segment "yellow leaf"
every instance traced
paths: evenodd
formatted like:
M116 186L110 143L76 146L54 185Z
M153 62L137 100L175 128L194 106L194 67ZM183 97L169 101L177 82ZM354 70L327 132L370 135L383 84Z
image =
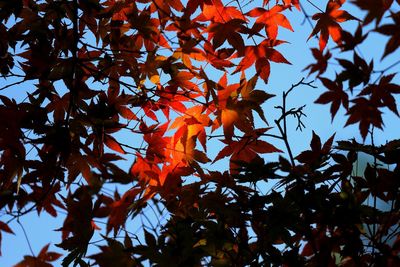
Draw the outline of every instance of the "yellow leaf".
M22 177L22 168L20 168L19 170L18 168L17 174L18 178L17 183L17 188L16 195L20 194L19 193L19 190L21 185Z
M193 245L193 249L194 248L201 246L205 246L207 244L207 240L206 239L202 239L197 242L197 243Z
M159 84L160 82L160 78L158 74L154 75L153 74L150 78L150 81L155 84Z

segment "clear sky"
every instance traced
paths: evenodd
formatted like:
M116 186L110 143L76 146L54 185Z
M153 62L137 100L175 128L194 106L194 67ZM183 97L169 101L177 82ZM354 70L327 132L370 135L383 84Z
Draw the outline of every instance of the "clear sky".
M285 12L293 27L294 33L280 27L279 36L290 43L279 46L278 49L293 65L271 63L271 76L268 84L258 83L256 88L278 96L268 101L262 106L268 121L273 127L273 119L278 118L279 114L274 106L281 104L281 95L283 90L287 90L292 84L296 83L302 78L307 76L308 72L301 71L313 60L309 49L319 46L317 41L314 37L307 41L312 29L308 22L304 21L304 16L294 8L292 12ZM302 132L296 130L296 120L289 120L289 141L292 145L295 156L301 151L308 148L312 129L320 136L323 141L336 132L336 140L354 138L362 143L357 126L344 127L345 121L344 110L340 109L332 124L328 105L324 106L313 103L325 89L317 81L318 90L304 86L297 88L288 98L288 107L295 107L306 105L305 112L307 116L303 121L306 127ZM21 218L20 222L24 227L34 253L38 254L41 248L51 242L50 251L60 251L53 245L61 242L61 234L53 230L62 226L63 216L52 218L44 211L39 218L35 212ZM0 266L11 266L22 260L23 255L30 254L30 249L21 226L15 220L10 226L16 235L3 233L2 250L3 255L0 259ZM383 69L393 63L400 58L400 50L389 56L384 61L380 61L387 38L372 31L367 41L360 46L357 52L368 60L373 59L375 63L376 69ZM385 114L386 118L385 130L376 132L376 143L381 144L390 139L399 138L400 134L400 129L390 122L395 120L394 115L387 110ZM30 84L19 85L0 92L0 93L20 100L25 98L24 91L29 90ZM213 140L214 144L209 146L209 158L215 157L219 150L218 140ZM215 164L209 168L228 169L228 163L226 159ZM212 71L209 67L208 72L213 80L218 81L221 75L220 71ZM319 12L304 0L305 12L312 14ZM140 220L127 226L130 231L135 232L140 228ZM345 29L355 29L357 22L346 22L342 24ZM128 169L134 159L130 158L120 164L124 169ZM333 55L340 58L352 58L352 52ZM138 142L138 138L127 135L121 137L132 142ZM229 76L229 81L233 83L239 82L239 75ZM284 145L273 140L266 140L274 143L278 147L284 150ZM331 71L322 76L333 78L335 74ZM0 78L0 87L10 82ZM354 16L363 19L363 13L355 12ZM267 127L259 118L257 122L261 127ZM273 160L277 155L266 156L266 160ZM327 47L331 48L336 45L330 40ZM0 215L0 221L7 221L7 217ZM258 5L263 1L253 1L251 5ZM316 77L312 75L307 78L307 82L312 80ZM399 83L400 79L399 74L393 82ZM391 71L394 72L399 71L400 65ZM320 4L320 8L325 10L325 4ZM100 236L95 236L92 241L98 240ZM345 4L344 10L351 5ZM400 10L397 4L395 10ZM338 71L338 66L333 67ZM390 21L387 17L384 21Z

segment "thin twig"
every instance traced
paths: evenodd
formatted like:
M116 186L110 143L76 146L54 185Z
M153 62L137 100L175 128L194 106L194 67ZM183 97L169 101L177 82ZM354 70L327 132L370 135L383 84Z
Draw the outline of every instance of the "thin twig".
M288 139L287 132L287 119L286 119L288 115L295 115L298 117L300 128L302 124L303 125L300 120L301 115L303 114L302 109L304 106L297 109L291 109L288 111L286 111L286 100L288 96L293 90L295 88L301 85L305 85L313 88L317 87L312 84L312 80L311 82L304 82L304 78L302 78L298 83L294 84L292 84L291 88L287 91L282 93L282 102L283 100L282 106L279 106L275 108L281 109L281 114L282 114L275 122L278 127L279 131L284 142L291 162L292 166L295 166L295 162L294 159ZM283 127L279 124L283 119ZM298 114L295 112L300 112L300 115L296 115Z
M309 0L307 0L307 2L317 9L322 13L326 13L325 12L313 3Z
M24 80L23 80L9 84L0 88L0 91L4 90L13 86L21 84L27 81L25 78Z
M22 230L27 243L32 256L34 256L34 253L29 239L27 235L26 231L24 227L20 221L18 217L17 222L20 226Z

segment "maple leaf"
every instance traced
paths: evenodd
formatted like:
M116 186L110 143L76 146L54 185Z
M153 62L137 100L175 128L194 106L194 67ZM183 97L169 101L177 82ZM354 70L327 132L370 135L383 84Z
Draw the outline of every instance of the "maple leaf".
M216 22L211 24L208 28L209 35L209 39L212 39L213 47L215 49L219 47L226 41L234 47L238 52L238 54L243 55L244 50L245 46L243 39L239 33L244 32L246 28L243 24L245 22L240 19L232 19L225 23L220 23Z
M175 20L170 24L166 26L165 30L170 31L176 31L178 36L183 43L181 48L187 51L187 47L191 47L192 48L200 42L198 41L204 39L204 37L199 30L205 28L204 25L198 22L192 20L189 15L186 15L179 19L180 20ZM193 36L196 39L192 39Z
M319 44L320 50L323 51L326 46L329 36L339 45L342 43L342 29L339 23L349 20L359 20L353 16L346 11L338 9L344 4L345 0L329 0L327 4L326 9L324 13L318 13L313 15L312 20L318 20L316 25L310 35L308 39L317 34L320 33Z
M187 99L190 95L189 93L187 94L184 93L180 94L178 86L174 84L171 81L171 85L164 87L158 83L157 88L157 95L161 97L157 103L157 104L160 108L164 114L167 119L169 119L171 109L172 110L177 111L177 112L182 113L187 109L185 105L181 102L188 100Z
M390 14L392 19L393 19L394 23L392 24L386 24L379 27L374 30L376 31L387 36L390 36L390 38L386 45L384 53L382 57L382 59L384 58L395 51L400 47L400 10L399 12Z
M147 55L147 58L145 62L140 64L141 71L142 75L142 80L143 80L147 77L152 83L157 84L160 82L160 79L158 70L157 70L166 58L162 56L157 56L156 53L152 52Z
M221 141L227 145L221 150L213 161L213 163L227 156L231 156L230 161L230 170L232 174L237 173L239 167L238 163L243 162L250 163L260 156L258 154L281 152L283 152L271 144L265 141L257 139L257 136L245 135L238 141L229 141L223 140ZM264 132L267 130L269 129L265 129Z
M99 246L101 251L97 254L89 256L96 261L96 265L104 267L105 266L123 266L130 267L137 266L137 262L131 257L131 253L127 251L132 247L126 247L121 243L113 239L106 237L104 237L107 242L107 246L103 245Z
M155 51L155 45L159 45L166 48L170 48L170 46L164 35L160 32L159 28L164 27L166 22L163 18L166 14L161 11L160 19L152 18L151 16L151 12L148 8L143 10L140 13L137 8L128 8L129 12L128 23L125 30L126 32L130 28L136 29L139 32L135 35L134 44L139 50L142 46L144 44L148 52ZM117 44L119 47L119 42Z
M209 5L205 0L202 9L202 13L193 20L198 21L211 21L216 22L225 23L233 19L240 19L246 21L247 21L247 19L242 12L235 7L233 6L224 6L224 5L221 0L211 0Z
M195 91L199 92L198 86L193 82L191 81L194 77L194 74L190 72L186 71L181 71L177 73L175 74L177 75L173 75L171 80L169 83L182 88L183 89L187 89L187 98L194 98L200 95L194 93Z
M136 120L138 119L136 115L132 112L132 110L128 108L123 106L119 106L118 108L117 106L117 109L120 115L124 118L130 121L132 120Z
M238 122L239 116L239 112L233 109L227 108L221 111L221 120L223 127L225 137L229 140L230 139L231 139L234 134L234 125L237 120Z
M57 217L59 208L66 211L60 247L69 251L62 264L87 266L85 256L97 227L94 217L108 222L104 233L117 232L129 222L129 212L146 217L144 206L151 198L169 213L167 220L160 219L153 234L144 229L144 243L125 230L125 243L104 236L97 253L91 257L100 266L135 266L148 265L173 266L198 266L209 258L211 265L262 265L265 260L258 252L274 256L267 259L271 265L300 265L335 266L335 259L342 258L342 265L396 265L400 239L371 256L362 236L364 225L380 225L371 240L383 238L398 221L397 211L372 218L375 209L365 201L373 195L387 202L396 200L399 185L395 171L368 165L362 177L351 176L358 151L370 154L385 164L399 163L399 139L380 146L355 144L335 148L342 152L349 149L348 155L332 154L333 136L323 145L314 131L309 150L296 157L299 164L293 164L281 156L277 162L265 163L261 155L279 150L260 136L281 137L266 133L270 128L256 128L261 122L254 118L255 111L266 124L268 119L262 106L272 96L269 90L255 89L259 78L268 83L271 62L290 64L275 46L288 42L277 40L283 28L293 30L285 12L300 7L300 0L264 0L257 4L253 1L193 0L152 0L4 1L0 2L0 71L3 75L1 90L4 95L16 93L5 89L39 79L33 91L14 100L0 95L0 208L11 214L22 215L32 207ZM340 66L330 65L336 79L319 78L326 89L315 102L330 105L332 120L342 105L347 111L347 124L358 124L363 139L371 127L383 126L383 112L387 110L399 116L396 99L400 91L393 74L385 73L397 66L396 62L379 72L354 52L354 57L338 59ZM342 22L355 18L341 10L344 0L326 0L327 9L313 16L317 21L312 36L320 36L320 47L312 50L315 61L306 68L319 77L325 72L333 50L323 53L330 37L336 49L350 51L365 43L367 24L376 21L373 31L388 36L383 58L393 57L399 44L398 13L394 14L400 0L349 0L367 16L355 32L342 30ZM222 147L214 161L229 157L229 170L217 172L205 170L212 137L207 133L217 129L223 133ZM46 245L37 256L27 256L17 265L49 267L57 256ZM256 182L266 182L271 177L292 183L279 192L260 194ZM136 150L135 160L128 174L118 166L126 147ZM124 144L114 135L118 130L139 136L146 146ZM117 192L111 197L102 193L110 183L132 187L121 196ZM304 243L303 249L281 250L270 245ZM358 95L350 102L343 83L351 89L362 86ZM216 69L225 73L218 83L211 80ZM0 220L0 234L12 232L7 224ZM228 84L227 80L236 78L240 70L240 83ZM332 254L332 240L336 257L318 257ZM373 73L380 77L369 85ZM282 118L294 111L288 107ZM256 69L247 80L252 65ZM104 154L104 144L112 150ZM60 195L65 200L65 206L58 199ZM123 90L133 93L127 96ZM347 255L360 256L353 259Z
M141 192L141 189L136 188L126 191L120 199L119 196L115 196L118 198L110 205L111 211L108 220L106 229L107 233L108 234L113 228L114 232L114 235L116 235L119 228L125 223L129 210L130 207L133 207L134 203L134 200L138 194L139 193Z
M311 150L304 151L299 154L296 158L299 162L304 163L310 165L310 167L315 168L315 169L320 167L325 164L326 160L328 159L328 155L330 152L334 138L335 135L333 135L322 145L320 137L313 131L312 132L312 139L310 143L310 146Z
M62 242L56 246L64 249L70 251L70 252L63 260L62 266L67 266L74 261L77 263L85 254L87 250L89 242L93 235L94 234L95 226L93 222L93 209L92 196L89 192L89 186L82 186L77 188L73 194L69 193L65 199L67 215L64 221L62 228L56 230L58 231L62 231ZM78 220L75 218L81 218Z
M383 124L382 117L382 113L379 109L380 104L377 99L368 99L364 97L359 97L351 101L353 104L349 109L347 113L349 117L345 125L345 126L357 123L359 123L359 127L361 135L365 141L369 129L371 125L381 129Z
M349 102L347 93L343 90L343 86L341 82L333 82L328 79L324 78L320 78L320 79L323 84L329 91L322 94L314 103L325 104L332 102L330 110L331 114L332 122L334 118L341 104L342 105L348 110L348 106Z
M24 267L28 266L45 267L51 267L54 266L48 262L52 262L58 259L63 255L55 252L48 252L48 249L50 244L47 244L46 246L42 248L37 257L31 256L24 256L24 259L13 267Z
M255 46L246 46L244 55L246 55L240 62L233 74L245 70L251 66L255 65L256 70L258 75L263 79L265 83L268 83L268 79L270 74L270 61L277 63L291 64L282 54L273 48L273 47L287 42L279 40L274 40L266 39L259 44Z
M354 87L362 83L365 85L369 82L371 73L373 69L373 60L368 64L354 51L353 61L342 59L337 59L339 63L345 70L338 74L336 80L341 83L348 80L349 82L349 88L352 93Z
M337 47L344 51L349 51L354 50L355 47L360 44L367 38L368 34L363 35L362 26L360 23L355 33L353 34L347 31L342 31L342 44Z
M299 0L276 0L275 3L278 4L278 2L284 2L282 3L286 6L290 6L288 7L291 8L291 6L295 6L300 12L300 4ZM269 4L270 0L263 0L263 6L265 6Z
M152 162L157 163L164 161L166 156L166 145L170 142L170 138L164 136L165 133L168 127L168 123L158 126L159 125L146 126L143 122L140 126L140 129L145 133L143 138L148 144L146 152L146 159Z
M399 115L395 98L392 94L400 94L400 86L397 84L391 82L396 74L392 74L390 75L381 77L381 78L378 84L371 84L366 87L360 92L360 96L370 95L373 102L379 103L379 106L387 107L394 113L398 116Z
M43 208L44 210L54 217L57 217L57 212L55 208L53 205L63 209L65 209L64 205L57 199L57 193L59 193L60 189L60 185L61 184L57 183L53 187L47 188L50 186L45 186L44 188L36 186L32 186L32 193L28 195L33 199L43 199L43 201L37 203L37 211L39 215Z
M243 73L239 84L227 85L226 72L222 77L218 84L219 89L218 92L218 98L216 102L217 118L214 122L212 130L214 130L222 125L226 140L231 140L234 135L234 127L245 133L251 133L254 129L254 119L252 111L256 111L262 120L268 123L260 106L263 103L270 98L274 96L263 91L254 89L258 79L258 75L253 76L248 82Z
M314 57L317 61L316 63L313 63L304 68L303 71L309 69L310 69L310 71L308 75L310 75L310 74L318 71L317 77L325 72L327 68L328 62L328 61L331 57L331 54L328 49L324 56L323 51L320 50L315 48L312 48L311 50Z
M130 169L130 174L138 181L141 186L153 185L157 185L158 183L158 178L160 175L161 171L159 166L144 158L138 153L137 152L135 161L132 165Z
M182 177L192 175L194 174L195 168L200 167L195 161L193 161L187 164L169 165L164 164L160 176L158 185L154 187L154 193L159 193L162 197L167 199L174 196L178 193L182 186L183 181ZM197 170L197 172L201 173L201 171ZM206 160L209 161L211 160Z
M218 98L216 102L216 110L217 118L214 122L212 130L214 130L222 125L223 127L224 133L226 140L231 140L234 134L234 128L235 126L244 132L250 132L253 128L252 126L253 122L249 120L248 116L246 116L246 111L244 111L248 108L238 103L238 96L241 85L239 84L235 84L227 85L227 77L225 72L218 84L219 88L218 93Z
M248 117L249 117L250 121L254 121L251 111L252 110L256 111L262 120L267 124L268 124L261 106L265 101L275 96L276 95L266 93L265 91L255 89L256 84L258 80L258 75L253 76L250 80L247 81L244 76L243 72L240 83L241 87L240 91L241 99L238 103L238 105L242 106L244 110L248 110L251 112L246 112Z
M117 152L124 154L126 153L119 142L115 140L115 138L110 135L105 135L104 138L104 144L109 148Z
M235 84L227 85L227 76L225 72L218 84L219 88L218 92L217 109L217 118L213 125L212 131L214 130L222 125L224 134L227 140L231 140L234 134L234 127L242 116L242 113L238 106L235 105L237 101L238 93L240 86L239 84Z
M185 146L194 148L196 146L192 143L199 139L199 141L205 151L206 151L206 134L205 127L211 126L212 122L208 115L203 113L204 109L200 106L194 106L194 107L187 109L183 116L177 117L171 125L169 129L178 129L175 135L176 137L180 137L184 136L185 131L186 134Z
M154 11L158 11L160 18L169 17L171 14L171 7L177 11L182 11L184 7L181 2L182 1L176 0L155 0L150 2L152 2L152 7Z
M287 6L279 5L275 5L274 7L268 10L261 8L255 8L246 14L252 17L257 17L256 21L252 28L252 32L259 32L264 26L268 38L272 39L276 39L278 34L278 26L283 27L291 31L294 31L289 21L281 12L288 8Z
M370 23L374 20L376 19L376 25L378 25L386 11L389 10L393 2L393 0L353 0L352 3L358 6L360 9L365 10L368 12L366 16L363 21L363 24L366 25Z
M184 10L185 16L186 16L190 17L197 9L199 6L203 11L205 3L206 4L209 5L211 5L213 4L213 0L188 0L188 1Z
M285 5L290 5L295 6L300 12L300 0L282 0Z
M210 42L208 42L204 44L204 49L206 52L206 56L207 60L210 64L216 68L221 70L225 70L226 67L231 67L235 65L229 60L229 56L232 55L233 51L229 54L226 53L227 50L225 48L224 50L220 49L219 52L215 51ZM221 55L221 50L224 52Z

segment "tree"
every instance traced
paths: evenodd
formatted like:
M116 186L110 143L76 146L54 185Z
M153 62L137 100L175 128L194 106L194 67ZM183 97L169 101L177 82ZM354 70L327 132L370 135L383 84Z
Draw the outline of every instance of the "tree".
M306 0L252 1L192 0L187 1L133 0L79 0L7 1L0 1L0 49L1 91L16 90L23 84L30 86L25 98L16 100L6 94L0 96L0 145L1 153L0 205L5 219L0 220L0 232L13 233L12 224L31 212L45 212L53 216L65 215L58 246L64 250L63 266L141 266L148 263L158 266L396 266L400 266L399 204L400 140L393 139L384 144L375 144L375 133L384 126L384 112L390 111L398 117L396 98L400 90L394 71L400 62L396 60L400 23L399 0L360 1L328 0L324 9L318 7L323 4ZM329 105L332 120L339 111L345 111L346 125L358 124L361 140L334 140L334 134L325 142L313 131L309 149L296 155L290 144L288 118L294 115L299 129L303 128L304 106L291 108L287 97L300 87L322 87L326 89L314 103ZM278 118L267 120L262 104L275 96L259 88L268 83L272 74L271 63L292 64L285 58L285 49L297 49L281 38L283 28L294 32L289 14L304 20L309 27L309 44L317 37L319 46L310 49L314 58L306 68L316 81L304 78L282 93ZM167 211L168 217L153 228L143 228L143 239L137 239L125 224L133 218L146 215L143 211L148 206ZM371 34L384 35L382 60L392 59L393 63L374 62L360 47L371 38ZM49 266L62 255L49 251L48 244L36 255L27 256L15 266ZM372 160L359 175L352 173L360 153L371 155ZM211 170L210 163L229 158L229 167L224 171ZM219 138L221 149L212 159L206 146ZM93 246L92 237L100 234L103 241L95 254L86 253ZM123 193L108 194L106 190L110 184L125 185ZM133 161L129 171L124 171L119 162L125 158ZM263 154L276 154L276 160L267 161ZM266 192L259 187L266 186L273 189ZM213 72L222 73L216 80ZM106 221L105 230L98 226Z

